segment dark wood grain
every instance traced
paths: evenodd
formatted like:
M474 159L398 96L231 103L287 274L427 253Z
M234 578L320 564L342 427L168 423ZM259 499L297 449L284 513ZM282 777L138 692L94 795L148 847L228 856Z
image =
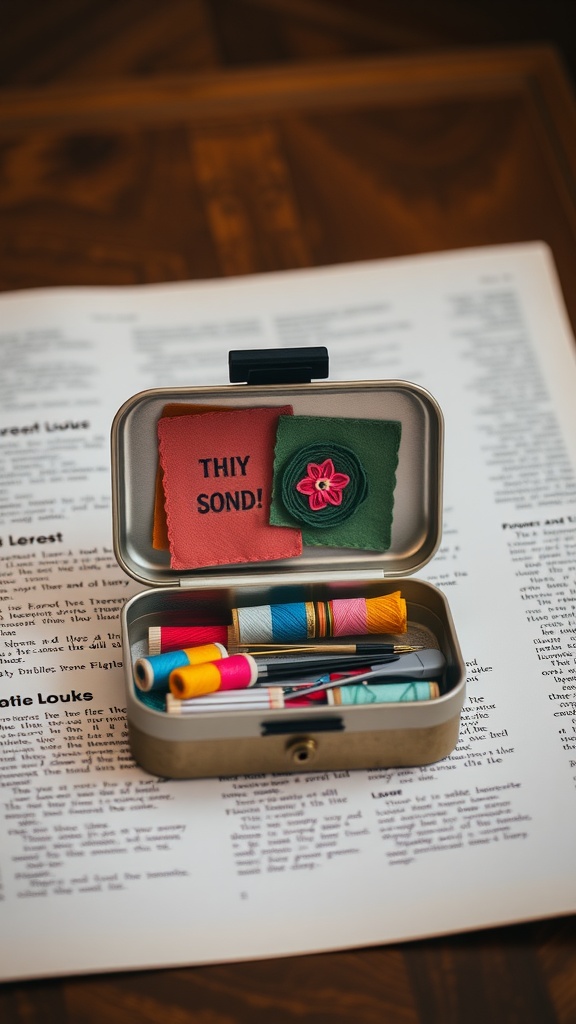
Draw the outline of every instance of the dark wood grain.
M53 46L19 70L14 63L0 102L0 288L13 289L47 285L136 283L241 274L537 238L549 243L559 268L572 321L576 328L576 112L571 86L554 51L542 47L340 61L219 70L223 25L233 16L231 4L191 4L198 30L179 50L174 41L179 18L159 18L157 4L141 2L142 23L132 36L125 20L137 4L119 4L98 18L96 4L83 3L85 21L73 17L73 5L55 4L53 17L71 33L59 44L68 61L57 75L55 20L44 18ZM230 965L29 982L0 988L0 1021L9 1024L228 1024L356 1022L360 1024L486 1024L572 1024L576 1019L576 919L572 917L374 949ZM284 44L312 45L312 27L330 13L326 4L295 4L284 22ZM332 5L333 40L342 39L354 21L352 5ZM268 17L259 42L279 26L282 3L241 4ZM20 26L20 46L43 26ZM363 5L364 17L376 19L378 6Z
M573 0L453 0L296 0L161 0L49 0L1 0L2 28L0 35L0 87L45 85L52 82L104 81L114 77L145 77L180 73L187 74L217 67L253 67L355 57L424 54L436 51L515 44L554 44L574 76L576 69L576 34L573 30Z
M51 86L40 91L10 90L0 111L0 287L6 289L63 283L129 283L229 275L531 239L544 239L555 254L572 319L576 324L576 295L572 286L576 254L576 119L572 92L553 52L538 49L447 54L436 58L404 58L222 73Z

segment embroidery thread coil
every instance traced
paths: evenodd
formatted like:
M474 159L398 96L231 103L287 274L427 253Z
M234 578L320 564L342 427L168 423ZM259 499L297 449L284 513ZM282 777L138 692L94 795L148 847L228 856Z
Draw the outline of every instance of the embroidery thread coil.
M319 528L332 527L350 518L368 494L368 478L360 460L352 450L338 444L316 443L301 448L291 458L283 469L281 481L281 499L287 512L297 521ZM313 503L314 497L320 491L320 501ZM334 487L335 499L330 496L330 487ZM343 476L348 478L347 484L342 483ZM324 475L319 471L329 466ZM309 486L301 489L302 484ZM331 481L337 481L335 486Z
M374 598L339 599L323 602L295 602L286 604L237 608L232 611L233 625L236 642L241 644L292 643L314 638L374 634L403 634L407 628L407 612L406 603L400 591Z

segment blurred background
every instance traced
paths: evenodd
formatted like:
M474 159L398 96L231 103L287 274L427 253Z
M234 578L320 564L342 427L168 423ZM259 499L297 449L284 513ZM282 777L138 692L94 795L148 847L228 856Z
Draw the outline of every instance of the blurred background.
M571 20L575 0L237 0L0 0L0 290L56 285L103 285L206 278L536 239L547 241L554 253L576 325L576 295L572 288L576 243L573 180L576 158L573 108L552 52L557 53L572 85L576 82L576 37ZM264 109L271 80L304 91L305 101ZM382 58L400 62L390 87L383 85ZM502 49L514 44L540 48L515 58ZM396 90L405 73L413 77L403 97ZM311 64L321 69L309 79L298 72ZM206 88L189 82L197 74Z
M558 50L574 83L576 79L576 32L572 28L575 0L337 0L0 0L3 27L0 36L0 87L25 87L53 83L200 72L218 68L233 68L378 55L393 56L468 47L488 47L519 43L551 42Z

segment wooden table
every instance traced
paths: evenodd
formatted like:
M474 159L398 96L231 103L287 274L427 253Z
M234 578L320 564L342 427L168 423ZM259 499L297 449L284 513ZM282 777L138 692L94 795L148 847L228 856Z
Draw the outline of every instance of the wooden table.
M572 323L576 331L576 104L556 54L545 48L443 54L419 58L309 65L183 77L53 86L37 91L5 91L0 100L0 287L5 290L51 285L139 283L244 274L495 243L544 239L555 255ZM374 949L233 965L11 984L0 990L0 1018L4 1024L153 1024L287 1024L294 1021L390 1024L573 1023L576 1019L576 918L566 918Z

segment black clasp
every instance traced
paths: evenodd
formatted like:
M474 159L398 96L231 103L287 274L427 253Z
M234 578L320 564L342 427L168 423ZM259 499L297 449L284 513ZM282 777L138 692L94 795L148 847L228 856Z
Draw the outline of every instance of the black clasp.
M325 346L308 348L302 347L275 349L235 350L229 352L229 379L231 383L246 383L251 385L274 384L289 384L310 383L312 379L327 378L329 374L329 356Z
M336 716L311 718L310 720L293 718L289 719L280 718L273 721L261 721L261 735L265 736L290 734L297 736L303 733L313 733L333 731L344 731L345 727L343 719Z

